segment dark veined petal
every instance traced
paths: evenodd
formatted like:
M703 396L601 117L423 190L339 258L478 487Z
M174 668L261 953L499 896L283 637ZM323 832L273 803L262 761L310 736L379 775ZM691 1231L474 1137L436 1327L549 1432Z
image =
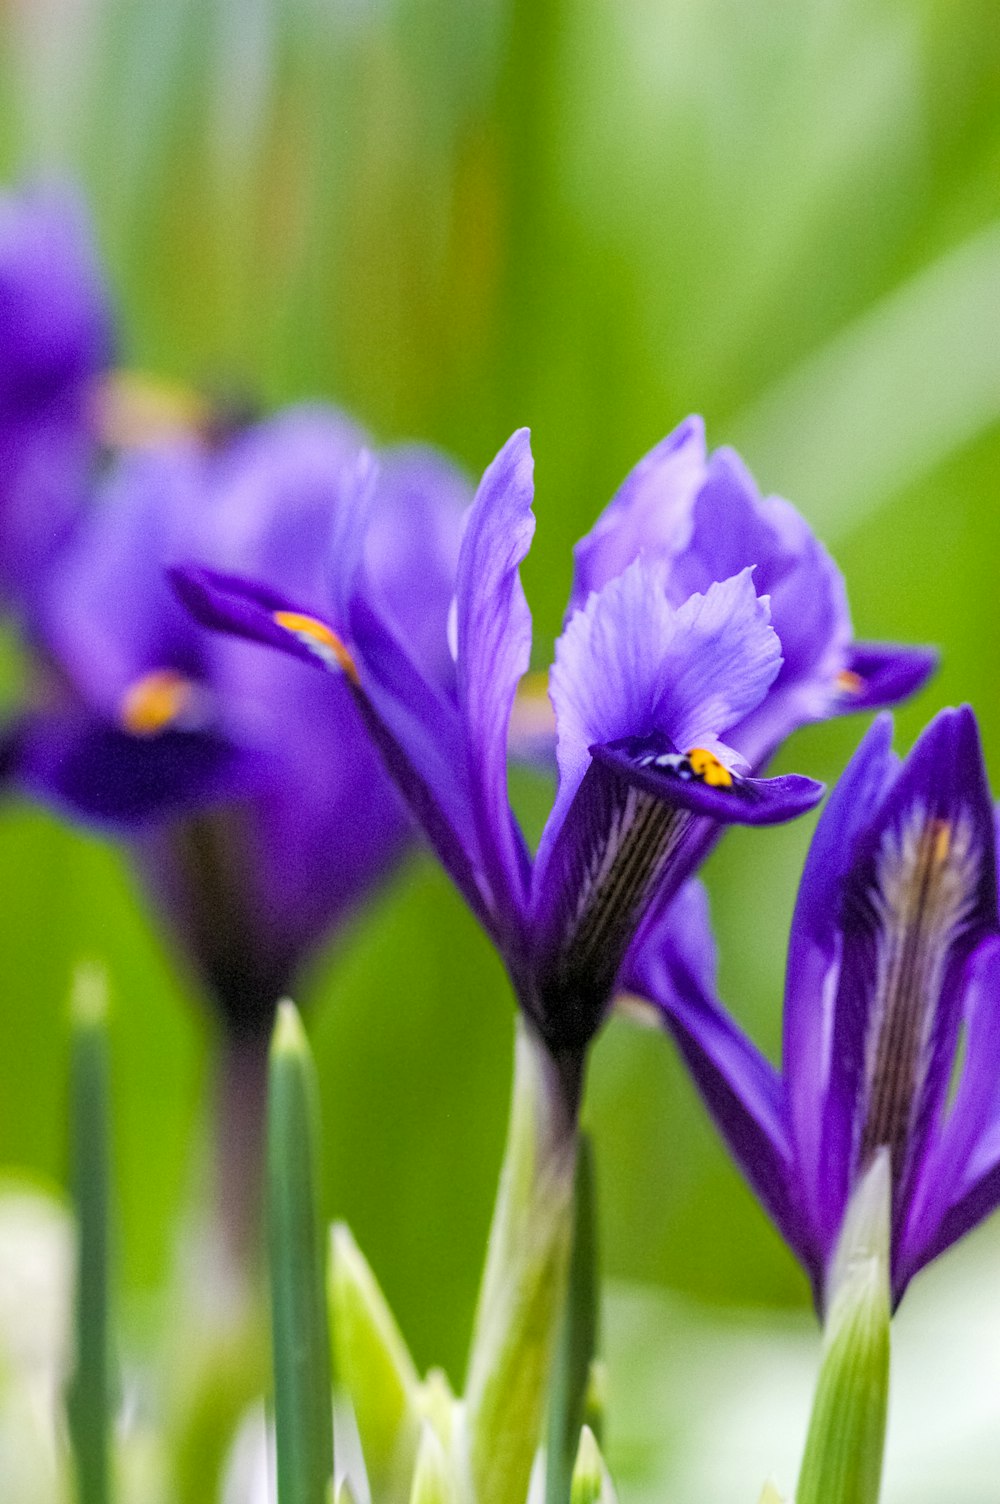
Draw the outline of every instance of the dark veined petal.
M851 1109L849 1102L828 1100L834 1015L841 945L841 891L859 835L868 828L899 765L891 750L892 722L888 715L876 719L835 787L817 825L805 863L791 928L786 979L783 1034L783 1063L789 1107L789 1125L811 1218L831 1248L841 1224L848 1189Z
M918 741L870 828L859 842L844 885L842 903L843 951L834 1025L831 1079L832 1097L852 1103L851 1148L855 1179L881 1146L891 1150L895 1227L903 1227L929 1137L945 1099L955 1053L964 997L963 978L967 958L982 939L998 930L993 816L974 716L965 708L941 713Z
M978 949L968 963L965 1004L965 1039L961 1071L954 1097L922 1163L898 1249L894 1270L897 1300L912 1274L965 1234L1000 1204L1000 1094L997 1089L1000 1054L1000 939L990 937Z
M628 947L655 894L669 885L671 863L675 860L691 818L687 811L633 786L614 767L594 762L586 774L546 862L545 881L535 886L532 916L533 946L533 992L528 1002L545 1037L556 1047L583 1045L593 1036L603 1019Z
M693 976L701 990L712 997L717 994L717 958L707 891L699 879L688 879L667 902L655 901L630 947L620 978L620 989L651 999L667 997L674 985L675 963L678 958L684 970Z
M531 646L532 620L518 571L533 537L533 463L527 429L517 431L486 470L470 511L460 551L456 588L457 670L459 702L467 740L468 773L482 863L497 907L519 912L526 898L529 867L524 844L510 808L507 789L507 734L518 683L528 668Z
M663 947L658 955L651 935L633 978L659 1010L675 1041L718 1129L769 1215L808 1269L817 1292L822 1285L823 1261L798 1198L794 1158L788 1132L783 1085L780 1075L704 987L668 932L662 932Z
M822 795L822 785L793 775L775 780L740 779L704 748L684 754L651 752L648 740L591 749L593 759L554 842L534 894L535 971L540 1025L549 1037L576 1043L590 1037L599 1025L628 948L652 904L665 905L689 871L683 851L697 828L697 814L739 823L762 824L791 819L809 809Z
M879 643L853 643L835 685L837 699L835 708L842 713L867 710L895 704L918 692L938 666L939 654L935 648Z

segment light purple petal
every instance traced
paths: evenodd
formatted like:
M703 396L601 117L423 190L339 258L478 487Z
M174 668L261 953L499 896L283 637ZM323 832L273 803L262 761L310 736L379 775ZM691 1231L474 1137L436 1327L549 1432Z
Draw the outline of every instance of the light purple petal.
M533 467L528 430L521 429L509 440L485 473L470 512L460 551L456 591L458 697L468 741L468 769L482 861L497 911L506 910L519 922L526 893L528 870L523 842L511 812L507 790L507 740L512 708L519 681L528 668L531 648L531 618L518 571L533 538Z
M691 416L642 459L631 472L590 531L574 548L574 580L566 619L585 606L591 593L600 590L638 558L669 560L687 546L692 526L692 506L705 474L706 449L703 420Z
M550 683L558 734L559 790L540 848L538 865L544 867L545 856L591 761L590 747L655 734L665 735L680 753L699 746L715 752L725 731L760 701L780 668L780 645L768 622L768 605L756 596L749 569L674 608L665 597L663 567L638 561L589 600L584 610L576 613L558 641Z

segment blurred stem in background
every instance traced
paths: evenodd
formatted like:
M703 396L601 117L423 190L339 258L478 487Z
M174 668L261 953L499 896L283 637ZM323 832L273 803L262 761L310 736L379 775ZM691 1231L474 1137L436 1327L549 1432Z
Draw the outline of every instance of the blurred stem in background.
M94 966L80 967L73 985L70 1127L71 1189L77 1224L77 1258L75 1292L75 1362L67 1399L70 1438L75 1462L78 1504L109 1504L113 1497L111 1481L111 1424L115 1390L111 1354L109 1227L110 1175L109 1084L107 1050L107 989L104 974Z

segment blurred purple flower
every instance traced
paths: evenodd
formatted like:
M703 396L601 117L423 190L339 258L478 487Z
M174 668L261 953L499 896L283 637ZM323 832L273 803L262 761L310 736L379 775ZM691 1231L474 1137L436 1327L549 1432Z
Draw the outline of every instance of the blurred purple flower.
M819 820L803 874L789 945L781 1073L766 1060L715 1001L711 937L704 914L687 902L682 956L675 913L635 960L626 984L658 1003L721 1133L762 1201L811 1277L820 1308L838 1235L852 1191L880 1148L889 1149L892 1179L892 1262L894 1299L898 1301L912 1275L1000 1204L1000 1106L996 1085L1000 1040L1000 961L994 821L974 716L967 707L937 716L901 765L891 752L891 719L879 718L857 751Z
M113 345L112 325L105 288L83 210L72 194L39 191L0 194L0 594L7 605L31 618L36 577L61 545L84 503L97 447L95 424L97 382L109 366Z
M739 569L676 605L667 598L664 564L636 548L571 617L558 643L550 687L558 737L559 789L533 862L509 805L507 787L508 731L515 694L531 653L531 620L518 572L534 531L532 459L526 430L510 439L484 476L465 524L450 629L456 677L445 691L429 677L377 598L362 558L376 472L362 464L339 512L329 609L323 616L279 587L194 567L174 572L178 591L204 624L265 643L332 671L350 688L371 735L429 840L505 960L521 1006L576 1083L583 1051L604 1016L628 945L655 895L669 895L686 869L685 846L701 822L769 823L793 818L817 802L821 786L795 776L763 781L743 775L744 763L726 739L764 700L781 667L781 648L748 569Z
M259 654L245 644L207 636L192 621L166 583L165 567L196 552L222 566L265 572L310 602L324 598L325 542L343 506L337 478L349 471L366 441L362 433L331 411L303 408L245 430L216 448L190 440L123 456L44 579L37 605L39 644L49 660L44 694L15 737L15 766L23 787L69 814L129 838L147 884L162 904L233 1034L264 1035L277 1001L314 945L361 901L401 856L412 828L343 681L320 683L298 664ZM467 487L446 461L425 449L386 451L365 548L367 564L384 607L431 678L447 680L453 668L443 643Z

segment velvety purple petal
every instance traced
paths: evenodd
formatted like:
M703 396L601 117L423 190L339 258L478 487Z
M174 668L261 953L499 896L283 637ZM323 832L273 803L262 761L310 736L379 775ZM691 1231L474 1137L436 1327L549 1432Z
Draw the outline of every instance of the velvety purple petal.
M713 785L691 771L691 759L658 737L631 738L590 749L593 761L613 770L632 786L670 804L721 823L764 825L787 822L811 810L824 794L824 785L801 775L783 775L769 779L758 779L730 773L724 786Z
M848 1186L853 1100L849 1093L830 1099L831 1052L834 1047L833 1027L841 943L842 886L853 861L857 838L872 823L897 765L891 750L892 720L884 715L873 724L835 787L816 827L804 868L791 929L784 1008L783 1068L787 1085L790 1128L812 1222L831 1246L842 1221Z
M768 604L756 597L750 571L711 587L705 595L693 596L676 611L665 598L662 567L638 561L589 599L586 607L574 616L558 641L550 685L558 731L559 790L539 851L540 867L591 761L591 747L661 734L681 753L697 746L716 751L721 735L762 699L780 666L780 645L768 622Z
M636 465L590 531L574 548L574 580L566 619L585 606L591 593L600 590L638 558L669 560L686 547L691 534L693 501L704 478L706 458L704 424L700 417L689 417Z
M658 1006L719 1131L769 1215L805 1265L817 1290L822 1282L823 1260L798 1201L794 1161L789 1139L781 1077L711 995L706 993L667 937L668 948L660 965L645 963L645 977L651 1001Z
M79 715L34 717L23 727L18 753L18 782L27 791L73 816L117 832L129 832L215 802L239 797L258 784L262 772L259 757L211 734L165 731L154 737L138 738L121 731L117 726Z
M918 691L936 669L940 655L936 649L892 644L868 643L854 643L846 656L843 673L839 681L837 709L844 713L895 704Z
M967 1232L1000 1203L1000 1092L998 1088L998 1062L1000 1058L1000 938L984 941L969 962L965 986L966 1037L960 1075L954 1097L920 1164L911 1203L894 1262L897 1299L914 1273Z
M194 619L206 628L272 647L314 667L330 670L333 666L322 651L325 640L321 631L312 635L295 633L274 620L277 613L309 617L333 636L337 635L331 625L282 593L263 583L192 564L172 566L165 572L179 599Z
M853 1153L859 1169L879 1146L888 1146L892 1152L895 1226L903 1226L924 1150L948 1090L963 1005L963 976L967 958L980 940L997 931L997 897L993 815L975 720L970 709L941 712L918 741L868 830L859 839L843 891L842 920L844 939L834 1029L832 1090L854 1099Z
M519 912L526 895L528 869L523 842L511 812L507 789L507 751L508 729L517 685L530 663L531 618L518 571L533 538L533 467L528 430L520 430L510 439L484 474L470 513L461 546L456 591L458 697L468 742L468 763L482 863L497 906Z

